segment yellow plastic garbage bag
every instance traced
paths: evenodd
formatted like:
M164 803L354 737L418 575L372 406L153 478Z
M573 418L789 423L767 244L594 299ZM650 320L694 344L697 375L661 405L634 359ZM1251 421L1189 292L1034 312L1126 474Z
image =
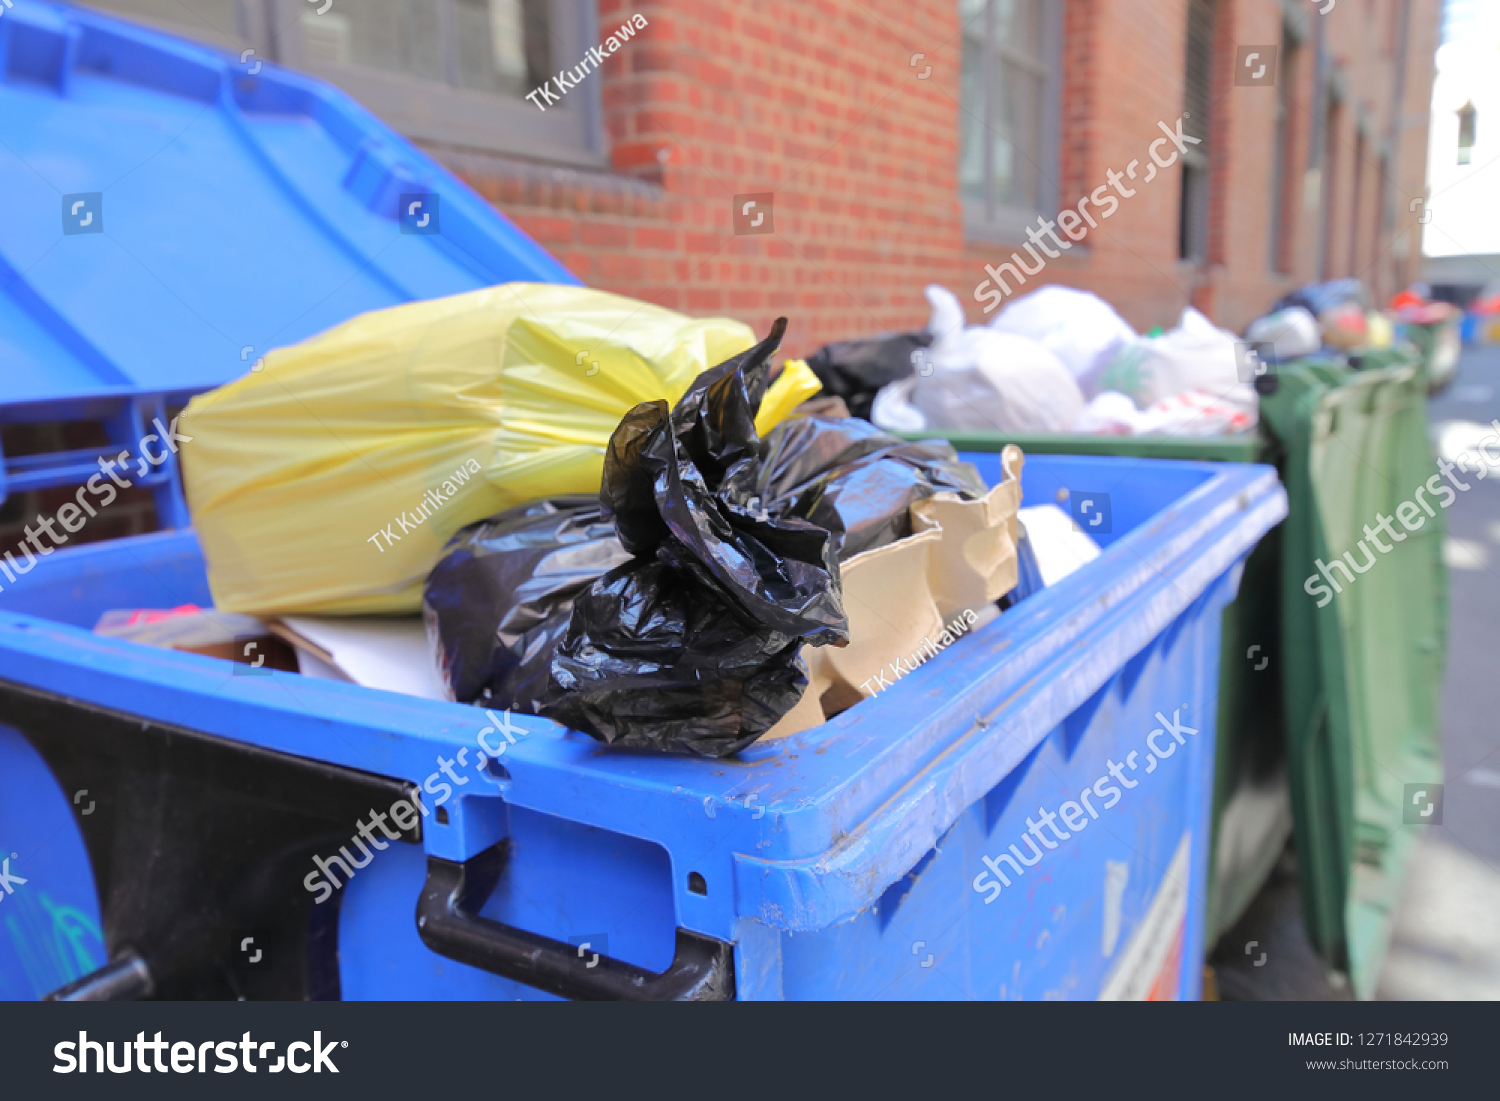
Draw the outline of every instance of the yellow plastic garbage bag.
M182 450L185 485L217 609L245 613L393 614L419 611L422 582L457 529L514 505L552 495L598 493L607 440L626 412L644 400L676 401L699 373L756 343L750 327L729 319L695 319L643 302L582 287L516 283L364 314L304 342L269 353L261 369L193 400L182 417L193 439Z
M757 434L763 438L777 425L794 412L796 407L819 392L823 386L804 359L789 359L784 362L783 370L768 388L754 419Z

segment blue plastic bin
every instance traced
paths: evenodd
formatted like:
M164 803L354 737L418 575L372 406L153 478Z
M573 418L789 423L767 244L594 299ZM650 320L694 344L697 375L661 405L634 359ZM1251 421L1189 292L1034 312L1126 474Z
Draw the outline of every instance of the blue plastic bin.
M246 60L84 9L31 0L0 9L0 193L0 423L103 420L113 449L131 451L127 467L138 468L142 443L173 406L246 373L269 349L301 340L365 311L511 281L576 283L567 270L458 179L334 87L253 57ZM97 453L85 451L0 458L0 495L80 484L99 472ZM164 462L143 467L134 484L152 488L162 527L188 526L175 457L167 450ZM432 215L426 224L399 216L404 197Z
M1054 503L1061 488L1109 494L1112 515L1101 558L979 628L882 692L817 728L717 762L617 751L541 718L505 716L284 673L246 675L244 666L97 637L86 630L104 609L206 601L204 570L192 532L162 533L57 552L0 597L0 839L23 883L0 902L0 990L27 997L107 956L86 932L101 927L111 955L138 954L164 996L407 998L627 997L862 998L1197 997L1200 982L1221 611L1234 596L1245 556L1287 510L1283 489L1269 466L1035 455L1024 466L1025 504ZM387 841L365 815L421 787L429 816ZM347 886L318 903L321 864L341 880L340 849L357 865ZM255 936L274 949L254 969L238 949ZM969 455L993 480L999 456ZM1013 882L999 890L986 857ZM1014 842L1026 868L1000 858Z

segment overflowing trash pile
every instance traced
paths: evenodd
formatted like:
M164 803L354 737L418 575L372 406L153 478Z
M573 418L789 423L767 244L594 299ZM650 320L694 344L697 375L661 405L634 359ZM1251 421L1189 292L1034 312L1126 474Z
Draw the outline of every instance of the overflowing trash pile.
M801 648L848 647L852 634L841 565L912 534L912 507L937 494L979 502L989 492L976 472L944 445L905 443L858 421L798 417L780 423L762 442L754 424L784 320L763 342L701 375L672 409L661 399L629 412L609 441L599 497L544 502L503 513L459 533L427 580L423 607L454 698L543 715L621 746L679 750L715 756L736 752L766 732L796 705L808 685ZM902 599L882 601L891 617L900 617ZM1002 515L990 527L1008 550Z
M889 381L871 371L867 376L883 383L870 404L872 421L896 432L959 431L1049 433L1213 435L1250 430L1256 423L1256 394L1237 357L1237 337L1190 308L1184 310L1176 329L1140 336L1104 300L1088 292L1061 286L1046 286L1012 301L986 326L965 326L961 304L951 292L934 284L926 292L932 311L924 346L916 351L901 378ZM848 371L852 355L835 362ZM819 356L808 361L818 370Z
M1358 364L1360 354L1389 348L1411 328L1445 321L1452 308L1403 291L1385 312L1368 309L1366 290L1356 278L1302 286L1279 300L1241 336L1219 327L1194 308L1184 308L1174 329L1140 335L1106 301L1087 291L1051 284L1011 300L988 325L968 326L958 297L939 285L925 289L932 313L924 331L829 344L807 360L828 393L843 399L850 412L893 432L996 432L1016 435L1039 434L1217 436L1251 432L1257 426L1260 394L1273 392L1275 365L1314 355Z
M874 674L886 662L929 657L994 615L1023 572L1017 554L1020 451L1008 449L1002 482L992 487L944 441L908 442L848 413L801 360L775 361L786 319L759 342L737 321L696 319L582 287L505 286L368 314L267 357L265 369L196 399L188 411L197 445L184 473L215 604L207 615L304 674L549 717L619 748L719 757L817 724L879 690ZM222 634L181 621L166 644L218 645ZM1028 544L1025 576L1040 576Z
M1249 326L1243 340L1188 307L1172 330L1141 335L1095 294L1052 285L1013 300L988 326L967 326L959 299L939 285L926 288L931 315L925 331L831 343L807 359L776 361L786 319L759 341L743 323L695 318L583 287L515 283L365 314L266 358L264 368L194 400L185 413L195 436L183 473L215 605L106 616L98 630L144 642L259 664L416 695L546 716L618 748L721 757L819 724L890 685L882 669L909 670L1098 554L1100 548L1054 505L1020 510L1021 451L1007 445L994 487L933 432L1211 436L1253 430L1267 365L1310 355L1355 355L1446 316L1414 288L1385 315L1368 310L1355 279L1298 288Z

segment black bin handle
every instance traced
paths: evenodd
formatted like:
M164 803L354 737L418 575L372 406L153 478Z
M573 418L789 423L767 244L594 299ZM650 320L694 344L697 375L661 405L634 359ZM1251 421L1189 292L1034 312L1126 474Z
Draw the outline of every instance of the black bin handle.
M416 910L419 937L434 953L568 999L654 1001L732 1000L735 996L732 945L678 928L674 960L665 972L656 973L592 951L587 962L573 946L481 916L478 911L490 897L509 860L509 841L504 841L463 863L428 856L428 874Z

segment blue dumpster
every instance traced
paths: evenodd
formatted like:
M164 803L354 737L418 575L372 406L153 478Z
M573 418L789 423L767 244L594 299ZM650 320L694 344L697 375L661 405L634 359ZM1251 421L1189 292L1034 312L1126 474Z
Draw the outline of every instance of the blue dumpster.
M1196 998L1200 986L1221 611L1234 596L1246 554L1286 512L1286 495L1269 466L1037 455L1023 469L1023 504L1055 503L1063 490L1109 499L1100 558L979 627L878 694L809 732L755 744L734 760L682 759L615 750L551 722L241 666L96 636L87 629L108 608L205 602L203 563L192 531L166 532L56 552L0 596L0 744L4 807L28 784L26 818L55 824L57 841L10 812L0 818L12 874L25 878L0 904L6 928L28 890L70 907L75 930L100 929L103 948L77 933L77 959L126 961L141 980L132 991L170 997L329 998ZM40 966L36 940L0 940L0 990L35 997L60 971ZM995 481L999 455L969 455ZM18 749L31 771L12 773ZM85 788L92 812L71 801Z
M132 484L152 490L161 526L184 529L189 523L174 452L164 445L172 408L255 367L263 354L368 310L512 280L576 282L568 272L460 181L336 89L258 59L239 59L87 10L33 0L4 8L0 26L0 182L7 213L0 221L0 425L83 419L103 422L114 459ZM86 784L63 791L37 751L11 728L0 728L0 834L11 847L0 854L0 997L36 997L106 962L99 906L79 825L106 811ZM81 484L101 474L100 454L86 450L0 458L0 496ZM91 578L87 592L101 603L124 606L165 596L140 592L135 583L168 566L131 562L132 579ZM207 599L195 550L183 582L174 575L167 587ZM436 219L421 227L400 216L413 200L430 206ZM39 579L0 577L9 597Z
M55 551L0 585L0 996L34 998L84 975L106 973L92 994L204 998L890 998L1191 997L1197 994L1220 616L1249 550L1285 512L1285 498L1269 467L1046 456L1025 466L1026 504L1051 503L1064 488L1109 494L1112 514L1101 559L973 632L879 694L805 734L758 744L731 762L670 759L613 750L558 725L138 646L90 633L103 610L210 602L170 453L142 454L173 405L255 367L261 354L367 310L509 280L573 282L569 274L461 183L338 91L267 63L242 60L82 10L30 0L0 18L0 178L11 215L0 223L0 422L102 419L172 531ZM98 471L98 455L0 456L0 501L8 493L82 483ZM994 479L998 456L971 456Z
M0 9L0 195L0 423L84 420L104 422L113 456L127 450L133 484L152 489L161 526L180 529L189 523L174 454L156 442L173 406L252 370L269 349L303 339L365 311L509 281L577 282L564 268L449 172L333 87L255 58L243 59L81 8L30 0ZM96 452L0 457L0 496L82 483L100 472Z

